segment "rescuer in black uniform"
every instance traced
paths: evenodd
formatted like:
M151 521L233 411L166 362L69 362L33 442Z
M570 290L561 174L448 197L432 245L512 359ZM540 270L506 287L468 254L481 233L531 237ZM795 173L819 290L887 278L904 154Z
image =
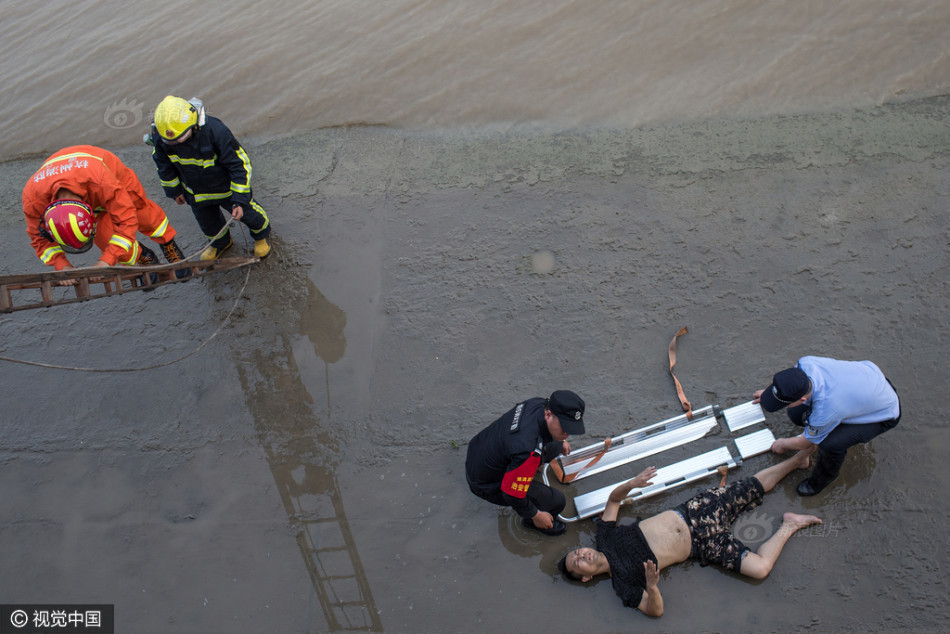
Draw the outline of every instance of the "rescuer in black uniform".
M469 487L474 494L496 505L512 507L522 519L524 526L552 536L563 534L567 526L556 518L566 504L565 496L561 492L533 479L540 464L546 463L562 454L567 455L571 449L567 440L570 435L579 435L585 432L583 417L585 403L576 393L565 390L557 390L547 399L537 397L521 402L475 436L469 443L466 464L466 474Z
M271 228L266 211L254 200L251 187L252 168L248 155L225 124L215 117L206 116L200 100L187 101L176 96L167 96L157 107L148 141L153 147L153 156L165 194L180 204L189 204L202 231L213 242L200 255L201 260L215 260L233 244L229 231L218 237L226 224L221 208L228 210L233 218L248 226L254 240L254 255L264 259L271 250L269 239Z

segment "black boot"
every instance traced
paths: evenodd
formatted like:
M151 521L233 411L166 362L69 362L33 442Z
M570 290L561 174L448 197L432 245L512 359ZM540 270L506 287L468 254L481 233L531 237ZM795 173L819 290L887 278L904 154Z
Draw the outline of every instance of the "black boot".
M136 266L151 266L160 264L160 263L155 253L143 244L139 243L140 251L141 251L139 257L136 262Z
M136 266L151 266L160 264L155 253L145 246L139 243L141 252L136 262ZM158 284L160 279L157 273L149 272L141 277L143 285L150 285Z
M815 495L821 492L828 484L827 482L823 483L815 481L813 477L809 477L802 481L798 486L796 490L799 496L806 497Z
M525 528L533 530L549 536L558 536L562 534L566 531L566 525L557 519L553 519L553 524L551 528L545 529L537 527L531 519L526 518L522 518L522 524Z
M173 239L167 243L160 245L165 259L170 263L176 263L184 260L184 254ZM192 273L190 269L179 269L175 271L176 279L182 279L190 277Z

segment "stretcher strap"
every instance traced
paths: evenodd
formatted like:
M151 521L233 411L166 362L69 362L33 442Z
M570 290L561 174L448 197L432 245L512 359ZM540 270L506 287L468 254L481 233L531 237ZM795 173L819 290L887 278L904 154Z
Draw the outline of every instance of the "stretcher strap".
M690 403L687 399L680 383L673 371L676 363L676 349L677 339L681 336L688 333L688 329L684 326L674 336L669 345L669 363L670 373L674 381L678 397L688 419L692 420L692 407Z
M604 448L593 457L588 463L572 474L567 474L561 469L559 464L555 461L551 463L553 469L558 479L561 483L566 484L571 482L578 477L585 471L594 467L609 450L613 441L610 437L604 440Z

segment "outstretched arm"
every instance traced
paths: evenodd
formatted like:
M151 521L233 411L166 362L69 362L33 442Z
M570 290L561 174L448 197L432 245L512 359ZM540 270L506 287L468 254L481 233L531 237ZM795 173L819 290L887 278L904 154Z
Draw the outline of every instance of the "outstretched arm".
M656 468L652 466L647 468L635 477L623 483L615 488L610 494L604 511L601 518L605 521L613 521L617 519L620 505L633 488L639 488L651 484L650 480L656 475Z
M656 564L652 561L644 561L644 571L646 579L646 588L638 608L642 612L647 615L657 617L662 616L664 609L663 600L658 588L659 571Z

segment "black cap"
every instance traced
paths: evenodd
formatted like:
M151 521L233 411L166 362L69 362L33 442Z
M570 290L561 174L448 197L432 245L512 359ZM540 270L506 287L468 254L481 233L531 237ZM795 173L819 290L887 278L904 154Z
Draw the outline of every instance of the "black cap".
M563 431L570 435L580 435L585 433L585 428L583 420L583 415L585 408L585 402L576 393L566 390L559 390L552 393L548 401L548 407L552 413L556 415L560 422Z
M760 403L763 409L769 412L775 412L804 397L811 389L811 383L804 371L797 367L784 370L774 375L772 384L764 390L760 398Z

